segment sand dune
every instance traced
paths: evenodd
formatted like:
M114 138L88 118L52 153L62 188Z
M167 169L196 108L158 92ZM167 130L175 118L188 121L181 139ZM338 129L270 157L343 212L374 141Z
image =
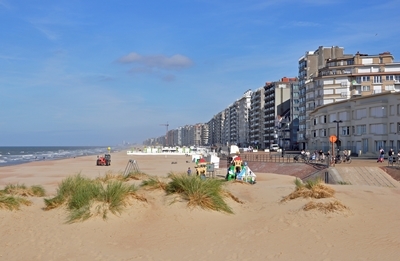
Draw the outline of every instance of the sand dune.
M31 198L34 204L17 211L0 210L0 260L326 260L399 260L400 252L400 189L364 186L337 185L332 187L336 190L335 198L350 208L345 211L326 214L318 211L305 211L301 209L311 199L296 199L281 204L280 200L294 190L294 177L265 173L258 173L258 182L254 185L231 183L227 187L229 191L241 200L243 204L227 199L235 214L227 214L195 208L188 208L185 202L178 200L172 204L173 196L166 197L162 191L142 191L143 195L148 199L148 203L136 201L119 216L110 215L106 221L98 217L80 223L66 224L66 209L42 210L44 203L42 198ZM29 185L42 184L50 194L55 193L58 183L67 176L78 173L90 177L103 176L106 171L123 172L129 159L134 158L121 152L113 154L111 167L95 167L95 157L86 157L47 162L39 162L0 168L0 188L9 183L17 183ZM183 157L167 157L135 156L141 170L151 175L166 176L168 172L185 172L188 166L193 167L193 163L185 163L191 158ZM178 164L171 164L174 160Z

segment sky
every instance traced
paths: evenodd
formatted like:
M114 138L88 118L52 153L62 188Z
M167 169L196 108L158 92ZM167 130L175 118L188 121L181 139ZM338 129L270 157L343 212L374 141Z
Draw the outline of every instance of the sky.
M296 77L298 73L298 59L308 51L314 51L320 46L343 46L346 54L364 53L373 54L389 51L394 55L396 62L400 62L400 20L397 13L400 8L400 1L374 0L353 1L347 0L152 0L145 1L135 0L92 1L62 0L52 1L0 0L0 146L88 146L120 144L124 141L141 144L143 140L165 135L167 123L169 130L188 125L207 122L239 98L249 89L256 90L269 81L276 81L284 77Z

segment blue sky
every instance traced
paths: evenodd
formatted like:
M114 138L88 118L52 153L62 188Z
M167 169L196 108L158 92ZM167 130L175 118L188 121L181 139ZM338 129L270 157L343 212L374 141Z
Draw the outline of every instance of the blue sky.
M146 138L163 136L166 122L171 130L189 124L206 122L240 97L247 90L262 87L266 81L274 81L286 76L297 77L298 59L307 51L312 51L321 46L340 46L345 48L345 53L352 54L358 52L372 54L389 51L400 61L400 20L397 14L400 9L400 1L293 0L268 0L226 1L218 0L78 1L74 0L42 1L0 0L0 146L47 145L115 145L123 141L140 143Z

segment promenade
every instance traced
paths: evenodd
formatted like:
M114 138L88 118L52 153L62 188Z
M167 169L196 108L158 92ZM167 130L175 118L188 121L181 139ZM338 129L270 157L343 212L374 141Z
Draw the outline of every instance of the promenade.
M273 173L297 177L301 179L305 179L315 177L324 177L325 172L329 172L329 183L338 184L358 185L363 186L371 186L395 188L400 188L400 167L392 166L388 166L388 161L386 160L382 163L378 163L375 159L353 158L350 164L345 163L337 164L328 168L325 164L313 163L306 164L301 162L296 163L282 158L280 162L276 161L279 159L277 153L272 153L272 158L266 153L249 154L247 153L240 155L244 158L249 160L248 164L255 173ZM263 174L257 178L259 179L263 179Z
M400 168L396 168L388 165L388 161L386 159L383 163L379 163L372 159L353 159L350 164L337 164L332 168L332 172L337 172L338 178L337 182L342 182L354 185L366 185L370 186L391 187L400 187L400 182L394 179L392 176L400 176ZM392 175L390 175L381 168L385 169Z

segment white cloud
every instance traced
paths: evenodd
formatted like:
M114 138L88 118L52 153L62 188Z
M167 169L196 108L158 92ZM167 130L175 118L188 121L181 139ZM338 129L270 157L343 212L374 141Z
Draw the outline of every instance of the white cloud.
M290 25L294 26L303 27L316 27L321 25L318 23L303 21L295 21Z
M170 57L163 55L143 56L136 53L130 53L118 59L118 63L131 63L136 64L143 67L159 69L171 70L175 70L189 67L193 65L193 62L188 57L178 54L174 55Z

